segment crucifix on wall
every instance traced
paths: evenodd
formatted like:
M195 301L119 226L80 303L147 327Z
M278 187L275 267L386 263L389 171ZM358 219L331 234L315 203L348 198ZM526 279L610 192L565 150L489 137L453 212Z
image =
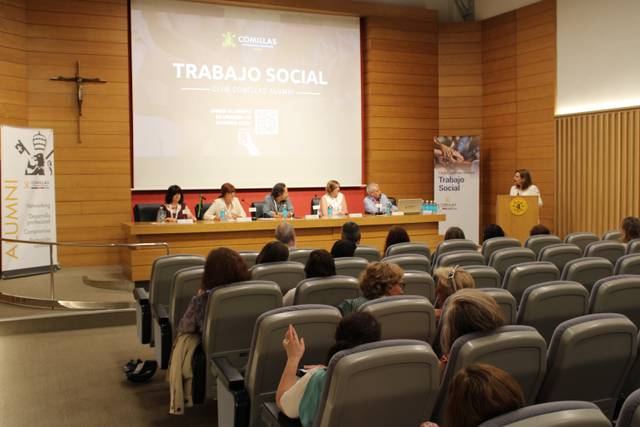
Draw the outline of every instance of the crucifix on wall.
M74 77L69 77L59 76L50 78L50 80L59 81L72 82L76 82L77 94L78 116L77 125L78 139L78 143L82 143L80 136L80 121L82 114L83 90L82 85L88 83L98 83L102 84L107 82L97 78L92 78L82 77L80 74L80 69L79 60L76 63L76 73Z

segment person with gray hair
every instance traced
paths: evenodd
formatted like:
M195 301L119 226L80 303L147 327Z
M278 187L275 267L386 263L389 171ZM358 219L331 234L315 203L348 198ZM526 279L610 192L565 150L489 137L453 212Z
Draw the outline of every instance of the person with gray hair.
M375 215L385 214L389 206L391 207L391 211L396 211L398 210L397 206L392 205L387 196L383 193L381 191L378 184L372 182L367 185L366 189L367 195L364 199L364 207L365 213Z
M285 222L283 221L278 224L275 230L275 238L286 245L290 248L294 248L296 245L296 236L294 228L289 222Z

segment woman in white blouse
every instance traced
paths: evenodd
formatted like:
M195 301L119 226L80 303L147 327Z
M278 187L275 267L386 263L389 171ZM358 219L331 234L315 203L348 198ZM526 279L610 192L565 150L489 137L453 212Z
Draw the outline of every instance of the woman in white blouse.
M219 198L217 198L207 210L204 215L204 220L221 220L222 216L221 213L224 212L224 219L235 219L241 217L246 217L246 214L237 197L235 197L236 191L235 187L231 183L226 183L221 186L221 194Z
M515 171L513 181L513 185L510 190L510 196L538 196L538 204L541 208L543 205L542 199L540 195L540 192L537 186L532 184L532 180L531 175L528 170L524 169L519 169Z
M320 215L324 217L343 215L348 214L348 210L346 198L344 196L340 191L340 184L335 180L329 180L326 186L326 192L321 199L320 208ZM329 215L329 209L331 206L331 215Z

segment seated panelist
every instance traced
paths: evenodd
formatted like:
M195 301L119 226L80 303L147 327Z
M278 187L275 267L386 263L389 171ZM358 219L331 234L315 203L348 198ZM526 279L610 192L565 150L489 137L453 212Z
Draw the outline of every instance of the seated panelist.
M165 195L165 203L161 205L158 211L156 220L159 222L175 222L180 219L195 219L187 206L184 202L184 198L183 193L180 187L176 185L172 185L168 189Z
M284 209L286 208L288 218L289 217L293 217L294 213L294 208L288 196L288 189L284 183L278 183L273 186L272 193L264 197L264 216L274 218L282 218Z
M231 183L226 183L221 186L221 194L210 206L205 213L203 218L206 220L219 220L223 217L226 219L235 219L241 217L246 217L246 214L237 197L235 197L236 193L236 189Z
M345 196L340 191L340 185L338 181L334 180L329 180L326 186L326 193L322 196L320 204L320 216L327 217L341 215L347 215L348 211L347 202ZM331 208L331 215L329 215L329 208Z
M365 213L374 215L381 214L385 214L389 205L391 205L391 211L396 211L398 210L397 206L393 206L385 194L381 192L378 184L374 183L369 183L366 189L367 195L364 199L364 207Z

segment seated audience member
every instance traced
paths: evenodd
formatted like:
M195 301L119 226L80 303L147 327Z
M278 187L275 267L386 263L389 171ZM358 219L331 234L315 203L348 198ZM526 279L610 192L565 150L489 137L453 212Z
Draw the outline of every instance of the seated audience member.
M461 228L457 227L449 227L446 231L444 237L444 241L455 239L464 239L466 238L464 232Z
M359 225L354 222L350 221L343 224L342 228L341 237L342 240L348 240L353 242L354 244L359 245L361 238L361 233Z
M231 183L226 183L221 186L221 191L220 195L210 206L205 213L203 218L206 220L215 220L213 219L221 220L223 215L225 219L235 219L241 217L246 217L246 214L240 203L239 199L235 197L236 193L236 189Z
M326 186L326 193L322 196L320 204L320 216L325 217L343 215L347 215L348 211L347 202L345 196L340 191L340 185L338 181L334 180L329 180ZM329 208L331 208L331 215L329 215Z
M503 230L499 225L495 224L490 224L485 227L485 228L483 232L483 241L485 241L491 238L498 237L505 237L505 234Z
M356 244L349 240L339 240L334 243L331 250L331 254L334 258L353 257L356 249Z
M379 214L386 214L387 209L390 205L392 211L396 211L398 210L397 206L393 205L385 194L381 192L378 184L374 183L369 183L366 188L367 195L364 199L364 207L365 213L374 215Z
M624 218L621 224L621 231L623 235L621 241L624 243L628 243L632 240L640 238L640 219L636 217L629 216L629 217Z
M530 236L541 235L548 235L552 234L548 227L542 224L538 224L534 226L533 226L530 231Z
M404 289L403 276L404 272L397 264L383 262L375 262L370 264L360 276L359 281L360 290L363 296L357 298L344 300L338 307L343 316L356 311L365 302L385 296L404 295Z
M435 294L435 306L436 321L439 321L444 304L448 297L462 289L469 288L475 288L475 282L472 276L461 267L456 265L455 267L442 267L435 270L434 277L436 281Z
M306 278L327 277L336 275L335 261L331 254L327 250L313 250L310 254L305 267L305 274ZM292 305L295 297L295 287L286 292L283 298L283 305Z
M493 366L479 363L467 366L456 373L449 387L447 401L444 412L444 427L474 427L488 420L521 408L525 406L524 394L520 385L510 374ZM422 423L421 427L438 427L433 422Z
M294 208L288 196L288 189L284 183L278 183L274 185L271 193L264 198L264 210L263 214L268 217L278 218L282 218L283 209L286 207L288 217L293 217L294 213Z
M183 192L180 187L176 185L171 185L166 192L164 202L159 209L157 215L157 222L175 222L180 219L194 219L194 218L188 207L184 202Z
M289 250L286 245L279 241L273 241L266 244L261 250L256 258L255 265L259 264L275 262L279 262L288 261L289 257Z
M386 238L383 254L387 255L387 249L391 246L395 244L401 243L410 242L410 238L407 232L403 227L399 226L392 226L389 231Z
M290 418L299 418L303 427L309 427L313 425L326 380L326 366L334 355L340 351L347 350L363 344L379 341L381 335L379 323L369 313L353 313L343 318L337 326L335 334L335 343L330 349L324 365L313 366L305 375L298 379L296 375L301 360L305 350L304 338L299 338L294 326L290 325L283 340L283 346L287 355L287 361L276 392L276 404L283 413Z
M290 248L295 248L296 244L296 237L295 230L292 224L288 222L281 222L276 226L275 233L275 238L279 241L286 245Z

